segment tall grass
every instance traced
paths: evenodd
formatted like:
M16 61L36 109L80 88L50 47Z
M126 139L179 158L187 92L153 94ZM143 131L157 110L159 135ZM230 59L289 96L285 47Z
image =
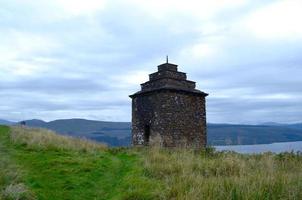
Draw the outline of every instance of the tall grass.
M156 181L147 178L142 174L143 169L136 154L130 149L121 148L119 149L108 149L103 145L88 141L61 136L47 130L22 127L12 127L10 133L5 135L6 142L0 139L0 146L2 143L5 148L0 149L0 152L6 149L10 150L7 157L14 158L21 166L25 173L24 178L26 186L37 196L37 199L46 200L71 199L75 200L90 199L98 199L102 200L113 199L157 199L154 191L158 187ZM0 194L13 193L10 191L16 191L23 192L23 185L18 184L13 187L7 187L5 191L0 191ZM12 196L14 200L16 196Z
M1 148L3 147L0 147L0 200L3 199L8 200L13 199L11 200L28 199L34 199L34 197L28 189L23 183L22 176L22 171L8 156L3 153L1 153Z
M62 198L68 195L69 199L119 199L169 199L180 200L219 199L223 200L232 199L254 199L302 199L302 153L287 153L277 154L267 153L263 154L247 155L230 152L215 152L212 148L197 152L189 149L165 149L160 147L160 142L149 148L109 149L104 145L84 140L58 135L53 132L42 129L19 127L12 127L6 143L0 140L0 187L3 180L1 176L11 179L4 184L1 193L12 199L19 199L14 194L23 194L26 189L20 180L19 168L10 163L14 154L27 171L28 187L43 199L50 199L51 195ZM11 176L5 176L2 171L7 165ZM7 148L18 153L6 152ZM63 150L59 152L47 151L49 150ZM49 188L56 188L55 192L49 190ZM64 150L69 151L67 155Z
M23 182L23 171L21 167L17 165L13 159L9 156L10 152L10 148L9 150L4 144L6 136L8 133L8 127L6 127L0 126L0 181L0 200L17 200L22 199L31 200L35 199L34 195L28 189Z
M287 153L276 155L269 153L258 155L245 155L229 152L220 153L218 152L197 153L193 151L184 149L178 150L166 150L155 147L149 149L145 158L145 168L146 174L152 178L159 179L165 183L162 192L165 199L193 200L196 199L287 199L302 199L302 154Z
M32 147L46 150L49 149L70 150L75 151L90 152L101 151L106 149L108 147L104 144L98 143L85 139L75 138L72 137L59 135L52 131L46 129L36 128L23 127L19 126L11 127L10 137L13 143L16 143L26 145L29 147Z

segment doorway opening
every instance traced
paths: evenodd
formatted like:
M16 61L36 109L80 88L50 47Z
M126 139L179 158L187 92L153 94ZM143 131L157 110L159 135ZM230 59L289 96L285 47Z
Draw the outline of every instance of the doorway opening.
M149 145L147 144L149 144L150 136L150 125L145 125L144 132L144 134L145 144Z

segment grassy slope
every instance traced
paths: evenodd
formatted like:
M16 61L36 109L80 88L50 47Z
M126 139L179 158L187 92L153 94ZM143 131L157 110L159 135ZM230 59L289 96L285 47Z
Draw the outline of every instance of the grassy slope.
M27 188L22 181L23 181L22 176L21 178L22 171L19 166L15 163L11 156L12 150L11 148L7 148L6 144L5 146L6 139L7 133L8 135L9 128L5 126L0 126L0 200L3 199L32 199L32 196L33 197L31 193Z
M192 200L197 199L302 199L302 154L285 154L243 155L231 153L216 153L211 151L200 154L185 150L168 151L155 147L151 149L107 149L96 144L55 135L46 131L35 129L19 129L13 128L10 132L7 127L0 127L0 198L6 198L18 193L26 199L109 199L188 199ZM1 165L4 160L6 164Z
M37 145L31 145L20 142L12 143L9 138L8 128L0 128L0 143L5 149L9 149L8 156L18 164L24 171L22 179L27 187L34 193L37 199L53 200L70 199L131 199L135 197L139 191L138 186L144 184L146 189L156 187L150 180L145 180L142 176L142 172L138 165L137 157L134 153L108 151L104 150L100 151L89 152L56 148L57 147L49 147L46 149ZM154 197L150 192L146 191L141 197L148 199ZM2 147L1 151L5 150Z

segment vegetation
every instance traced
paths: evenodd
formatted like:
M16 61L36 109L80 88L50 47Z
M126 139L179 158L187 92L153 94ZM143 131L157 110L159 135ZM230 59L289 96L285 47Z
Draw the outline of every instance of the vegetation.
M18 166L23 169L24 173L18 173L22 178L23 183L27 186L34 195L35 199L55 200L68 199L126 199L137 191L138 186L143 185L148 191L143 196L148 196L152 192L151 188L157 188L156 183L143 177L143 170L139 167L136 154L125 151L116 151L108 149L102 144L90 143L88 141L57 135L52 132L41 129L33 129L17 127L12 127L10 131L6 128L1 129L1 137L0 142L5 148L11 150L5 154ZM4 186L0 188L3 199L10 199L5 196ZM1 174L1 179L7 179L7 174ZM7 167L2 165L1 171Z
M210 145L214 145L257 144L266 144L278 142L285 142L298 141L302 140L302 123L296 124L278 124L270 123L262 125L243 125L221 124L213 124L209 123L207 128L208 132L208 136L207 140ZM72 136L89 138L97 141L106 143L111 146L129 146L131 142L131 122L108 122L79 119L64 119L47 122L40 120L29 120L25 121L27 126L46 128L62 134L67 134Z
M47 130L16 127L8 128L0 125L0 199L79 199L181 199L302 199L302 155L298 153L243 155L232 152L216 152L210 148L200 152L182 149L168 150L157 147L136 149L124 148L108 148L104 145L83 140L60 136Z
M93 152L100 151L106 149L106 145L98 143L84 139L75 138L66 136L59 135L50 130L38 128L30 128L17 126L12 128L12 130L10 133L10 138L12 143L25 145L29 148L44 150L69 150L74 151Z
M164 182L167 189L166 198L169 199L302 199L302 154L286 153L276 155L269 153L258 155L245 155L229 152L219 153L211 151L205 152L201 154L197 154L191 151L185 151L169 152L154 148L147 154L145 167L151 177L158 179Z
M7 147L4 143L4 134L5 134L9 131L9 127L0 126L0 199L33 199L32 195L28 189L22 181L23 181L21 177L22 171L22 169L15 164L11 157L12 149Z

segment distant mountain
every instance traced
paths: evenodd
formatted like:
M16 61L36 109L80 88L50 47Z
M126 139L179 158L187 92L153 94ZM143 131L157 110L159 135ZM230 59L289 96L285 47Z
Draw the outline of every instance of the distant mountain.
M11 125L15 123L16 122L13 122L5 120L0 119L0 125Z
M278 123L274 122L264 122L266 123L262 123L258 125L272 126L283 126L287 124Z
M302 128L302 123L298 123L294 124L290 124L286 126L293 129L301 130Z
M279 126L273 125L234 125L208 124L208 143L212 145L225 145L248 144L266 144L278 142L302 141L302 126L296 125L277 125Z
M208 126L208 145L225 145L248 144L265 144L277 142L281 142L302 141L302 123L296 124L277 124L267 123L264 125L247 125L225 124L210 124ZM62 134L78 137L83 137L97 141L106 143L112 146L129 146L131 142L131 122L110 122L79 119L63 119L47 122L35 119L25 121L27 126L47 128Z
M131 132L131 122L112 122L98 121L82 119L63 119L47 122L40 120L34 119L32 120L26 120L26 125L32 127L40 127L49 129L62 134L67 135L78 137L83 137L101 142L104 142L112 146L128 146L131 142L130 138Z
M26 125L33 127L43 127L47 128L47 122L46 122L42 120L36 119L31 119L33 120L29 120L23 121L27 124ZM19 123L21 123L20 121Z

